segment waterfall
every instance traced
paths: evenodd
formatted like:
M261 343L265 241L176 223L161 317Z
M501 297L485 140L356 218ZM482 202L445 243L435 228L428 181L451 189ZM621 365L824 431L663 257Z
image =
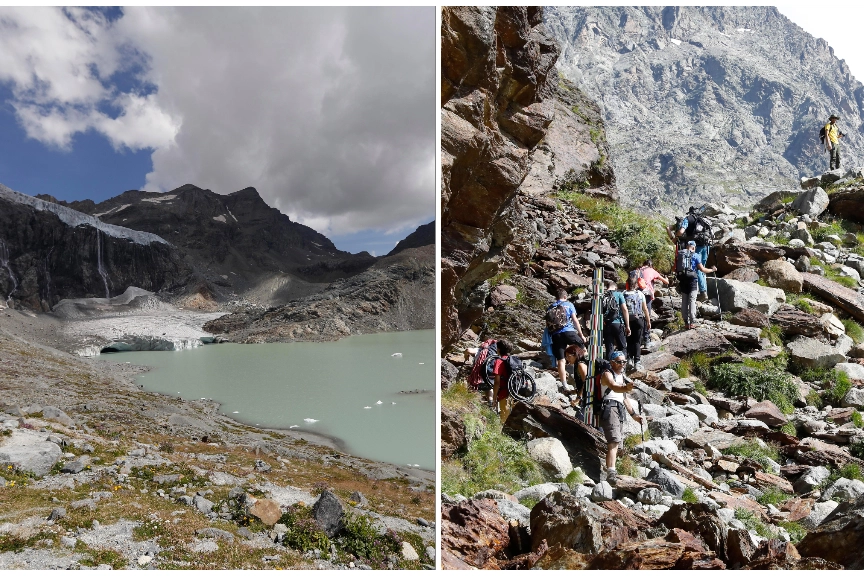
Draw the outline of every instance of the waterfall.
M5 242L1 237L0 240L0 268L5 268L12 282L12 289L8 294L5 299L7 307L11 307L11 296L16 290L18 286L17 278L15 276L11 268L9 261L9 252Z
M96 231L97 235L97 269L103 281L106 296L106 299L110 299L110 294L107 275L103 265L103 258L102 233L98 228Z

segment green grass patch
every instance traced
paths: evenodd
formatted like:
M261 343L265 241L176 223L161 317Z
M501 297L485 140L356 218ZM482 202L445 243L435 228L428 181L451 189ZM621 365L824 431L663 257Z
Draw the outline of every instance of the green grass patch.
M600 198L595 198L579 192L569 191L561 191L556 195L561 199L569 202L577 208L584 211L589 219L607 225L610 231L609 238L619 246L622 254L626 257L632 267L640 264L647 258L652 259L656 269L662 272L669 272L672 264L672 252L662 219L647 216Z
M780 431L791 436L797 436L797 428L793 422L789 421L780 427Z
M320 530L312 515L311 508L296 503L283 514L278 523L284 524L288 529L283 538L283 544L289 548L303 552L315 549L320 550L325 557L329 555L330 541L326 534Z
M851 416L851 421L856 428L860 428L864 427L864 417L856 410L854 410Z
M641 478L641 474L639 473L637 464L627 453L618 458L616 465L616 469L619 474L629 476L636 478Z
M674 314L674 319L667 325L667 329L671 332L676 332L684 329L685 325L683 317L680 311L676 311Z
M85 557L78 561L80 565L90 567L97 567L101 565L109 565L115 570L119 570L124 569L127 565L127 561L120 553L113 550L105 549L97 549L87 546L83 541L78 540L75 546L77 552L85 554Z
M688 503L696 503L699 501L697 496L693 489L689 486L685 488L685 489L681 497L682 500Z
M798 398L798 389L789 374L776 368L759 369L744 365L736 364L721 364L711 369L708 384L713 387L720 389L732 395L749 396L761 401L766 399L772 401L784 414L791 414L794 410L793 402Z
M641 431L639 434L635 434L628 436L624 439L624 446L626 450L631 450L643 442ZM650 430L645 427L645 433L644 437L646 442L652 438Z
M849 449L851 455L856 458L860 459L864 459L864 441L857 441L859 442L854 442L850 444Z
M851 381L846 373L836 370L832 370L829 374L829 378L830 388L822 392L822 399L824 403L833 406L839 406L842 400L852 387Z
M767 488L759 498L756 500L765 507L770 504L776 506L790 498L791 496L772 486Z
M441 401L442 407L453 409L459 409L467 407L479 397L477 392L470 389L464 379L453 383L445 390L441 394Z
M489 280L490 286L494 287L505 283L509 281L512 276L512 271L505 270L500 272L494 276Z
M759 462L765 469L770 469L769 459L775 462L779 462L779 454L777 448L769 444L763 445L755 440L744 440L720 451L726 455L733 455L745 458L749 458Z
M821 395L815 390L812 390L806 395L805 400L807 405L812 406L820 410L824 405Z
M580 485L584 482L586 477L581 469L577 468L569 473L565 478L564 481L571 489L576 486Z
M840 320L844 326L846 331L846 335L850 337L857 344L864 342L864 328L854 320L852 318Z
M813 236L815 242L819 242L830 241L827 236L834 235L842 237L846 232L840 223L836 220L827 226L818 229L814 231Z
M393 532L388 530L385 534L380 534L369 518L362 515L348 514L345 520L344 530L339 536L336 542L338 548L359 558L366 559L383 566L389 556L401 552L401 542L398 536Z
M761 329L760 337L768 339L773 345L778 345L778 346L783 344L781 327L778 325L770 325Z
M693 380L694 387L694 391L702 395L703 396L707 396L708 392L706 387L705 387L704 383L699 380Z
M807 529L797 522L783 521L776 523L788 532L791 542L795 544L799 543L807 534Z
M767 526L751 511L744 508L739 508L735 510L735 518L742 522L747 530L753 530L760 536L764 538L770 538L774 537L774 532Z

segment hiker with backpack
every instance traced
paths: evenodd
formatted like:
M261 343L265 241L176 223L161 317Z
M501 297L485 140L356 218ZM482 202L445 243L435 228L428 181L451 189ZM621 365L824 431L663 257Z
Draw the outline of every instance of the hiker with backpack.
M625 393L633 391L633 384L624 374L626 356L624 352L617 351L612 354L610 361L611 370L607 370L601 374L602 398L599 421L607 443L606 463L607 480L614 479L617 475L616 466L617 452L623 439L622 429L625 418L624 409L640 424L644 424L644 418L635 412Z
M573 343L584 347L584 337L574 305L568 299L568 291L560 288L557 292L557 300L548 307L545 315L546 329L551 339L551 347L557 366L559 381L566 386L565 348Z
M625 299L617 284L614 280L608 280L607 285L607 290L602 299L603 323L603 340L607 359L611 358L611 354L617 349L623 351L627 349L627 337L631 335L630 321Z
M493 397L497 399L500 420L503 425L512 410L513 404L508 391L508 381L511 375L511 371L508 360L512 352L513 346L507 339L499 339L497 342L497 351L499 356L495 361L493 371L494 376Z
M643 263L641 267L631 271L630 275L637 274L636 289L642 290L644 294L648 313L647 317L650 319L652 311L652 303L655 297L655 293L654 282L659 281L668 286L669 282L668 278L653 268L653 263L651 259L646 259ZM648 329L643 332L643 341L647 344L650 340L650 324ZM631 286L628 275L628 281L627 290L635 289Z
M677 250L685 250L689 242L695 242L696 252L700 257L702 264L707 263L710 244L713 238L710 223L702 217L701 211L691 206L687 214L672 228L667 229L671 239L676 243ZM698 295L699 301L708 301L707 282L704 274L699 269L697 273Z
M678 290L682 298L682 316L687 330L695 328L696 316L696 305L697 271L704 273L716 272L716 266L710 269L703 266L700 254L696 250L696 242L691 240L687 242L686 248L678 250L676 254L676 271L679 284Z
M578 407L580 402L587 378L588 370L588 365L584 343L572 344L567 347L565 351L565 357L566 363L574 365L574 378L576 393L576 398L571 401L571 406Z
M828 122L820 131L820 138L825 148L829 153L829 170L833 170L841 167L839 139L845 136L839 129L835 122L840 119L836 114L832 114L829 118Z
M650 313L647 306L644 292L638 289L638 276L636 271L632 271L628 276L627 287L623 294L629 318L629 326L630 330L626 337L628 361L626 366L635 370L642 370L641 355L643 332L650 332L651 328Z

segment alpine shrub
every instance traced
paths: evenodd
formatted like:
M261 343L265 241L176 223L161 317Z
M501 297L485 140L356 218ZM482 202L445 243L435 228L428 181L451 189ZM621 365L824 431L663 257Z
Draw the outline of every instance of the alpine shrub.
M761 370L737 364L722 364L712 368L708 382L711 387L720 389L731 395L752 397L760 401L767 399L774 403L784 414L791 414L794 410L793 402L798 398L798 389L788 373L775 369L767 368Z

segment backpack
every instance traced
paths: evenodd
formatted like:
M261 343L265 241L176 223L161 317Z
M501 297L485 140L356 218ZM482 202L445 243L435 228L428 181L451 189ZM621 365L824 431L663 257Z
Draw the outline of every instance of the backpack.
M546 327L550 335L560 332L569 322L567 307L563 306L563 302L555 302L547 308L545 316Z
M627 280L628 289L633 290L637 289L644 292L647 291L648 286L645 280L643 275L642 268L638 268L633 270L628 273L628 282Z
M824 146L825 142L827 135L826 130L824 125L820 128L819 133L819 138Z
M693 209L681 222L678 226L679 230L683 225L686 218L687 224L682 240L686 241L691 240L695 241L699 245L709 245L713 238L713 234L711 224Z
M639 299L639 292L633 290L624 292L625 303L627 307L629 315L640 319L644 319L644 314L641 303Z
M620 318L620 305L614 297L615 291L609 291L604 294L601 301L603 313L603 318L604 324L611 324Z
M494 359L498 358L497 349L497 340L490 339L483 342L479 348L474 360L468 380L469 385L472 389L484 391L491 390L494 384L494 374L491 373L494 366Z
M695 279L697 276L695 268L693 266L693 254L690 250L685 248L677 251L676 260L676 273L679 279L679 281L683 279Z
M586 382L595 382L599 383L600 379L605 372L611 372L612 368L610 362L605 359L599 359L595 361L595 374L593 377L589 376ZM599 416L602 403L608 394L610 389L607 388L606 393L602 396L596 394L592 400L592 407L594 414ZM597 390L602 388L598 385Z

